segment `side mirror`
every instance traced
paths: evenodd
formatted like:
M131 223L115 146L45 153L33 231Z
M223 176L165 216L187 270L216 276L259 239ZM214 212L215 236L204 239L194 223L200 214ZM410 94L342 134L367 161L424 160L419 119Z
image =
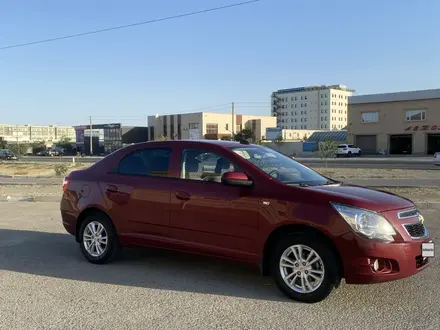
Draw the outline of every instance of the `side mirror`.
M226 185L237 186L241 186L248 187L252 186L253 182L245 173L237 172L227 172L222 175L221 182Z

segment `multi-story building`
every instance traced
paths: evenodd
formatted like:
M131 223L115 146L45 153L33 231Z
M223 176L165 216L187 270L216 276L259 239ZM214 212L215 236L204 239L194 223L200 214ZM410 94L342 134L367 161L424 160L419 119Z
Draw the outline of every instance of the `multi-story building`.
M440 89L424 90L390 93L353 96L349 98L348 113L348 142L355 144L362 149L363 153L373 153L384 152L392 154L433 154L440 151Z
M44 141L49 146L63 138L67 137L73 142L75 142L75 132L74 127L68 126L57 126L51 125L47 126L25 125L8 125L0 124L0 138L8 143L30 143L40 141Z
M218 139L238 133L244 129L252 129L255 140L262 140L268 127L276 127L276 118L271 116L235 115L224 113L218 113L198 112L183 114L148 116L148 123L150 140L158 140L163 136L172 139Z
M345 128L347 124L347 110L348 98L356 91L343 85L321 85L278 90L272 93L271 99L272 113L277 119L277 127L284 129L327 130L337 130Z

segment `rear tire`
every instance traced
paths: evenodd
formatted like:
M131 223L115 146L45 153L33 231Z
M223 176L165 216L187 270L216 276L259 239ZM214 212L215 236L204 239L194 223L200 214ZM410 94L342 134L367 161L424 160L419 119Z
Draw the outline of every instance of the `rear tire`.
M362 153L360 150L358 153L358 157L360 157Z
M289 298L298 301L308 303L315 303L326 299L340 280L338 265L337 260L331 249L318 237L312 234L298 233L293 233L280 240L273 251L271 258L271 274L275 281L278 288ZM312 263L309 262L318 258L320 259ZM306 260L311 252L310 260ZM292 249L295 249L295 254Z
M98 215L88 215L81 225L79 233L79 240L81 251L85 258L90 262L94 264L103 264L111 262L116 256L120 250L120 247L116 231L110 219L104 215Z

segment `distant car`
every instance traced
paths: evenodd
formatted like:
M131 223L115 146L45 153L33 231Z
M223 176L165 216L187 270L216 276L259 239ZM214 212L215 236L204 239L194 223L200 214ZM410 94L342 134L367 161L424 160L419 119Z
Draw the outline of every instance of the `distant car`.
M9 153L0 153L0 160L18 160L18 158L15 154Z
M75 237L85 258L93 264L105 264L112 260L122 247L154 247L234 260L260 267L262 275L271 275L280 290L289 298L310 303L324 300L344 277L347 284L363 284L384 282L404 278L420 272L430 264L430 258L422 254L422 244L431 242L423 217L413 202L397 195L334 181L272 149L257 145L226 141L186 141L158 141L141 143L120 149L86 169L73 171L64 179L62 199L60 205L62 223L67 232ZM95 268L97 277L106 271Z
M434 155L434 165L439 166L440 166L440 152L436 152Z
M341 144L337 146L336 155L336 157L340 157L343 156L347 157L356 156L361 156L362 152L361 149L351 144Z

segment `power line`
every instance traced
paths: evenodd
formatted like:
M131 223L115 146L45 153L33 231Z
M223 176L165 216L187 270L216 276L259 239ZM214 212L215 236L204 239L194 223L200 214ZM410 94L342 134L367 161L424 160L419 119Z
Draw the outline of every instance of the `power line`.
M169 20L206 13L230 8L235 7L246 5L260 1L261 0L249 0L251 1L246 1L223 6L215 7L203 10L197 11L176 15L146 21L114 27L86 32L48 39L19 44L12 45L3 47L0 47L0 50L4 50L9 49L50 42L66 39L84 36L94 34L116 30L121 29L143 25L155 23L163 21Z

